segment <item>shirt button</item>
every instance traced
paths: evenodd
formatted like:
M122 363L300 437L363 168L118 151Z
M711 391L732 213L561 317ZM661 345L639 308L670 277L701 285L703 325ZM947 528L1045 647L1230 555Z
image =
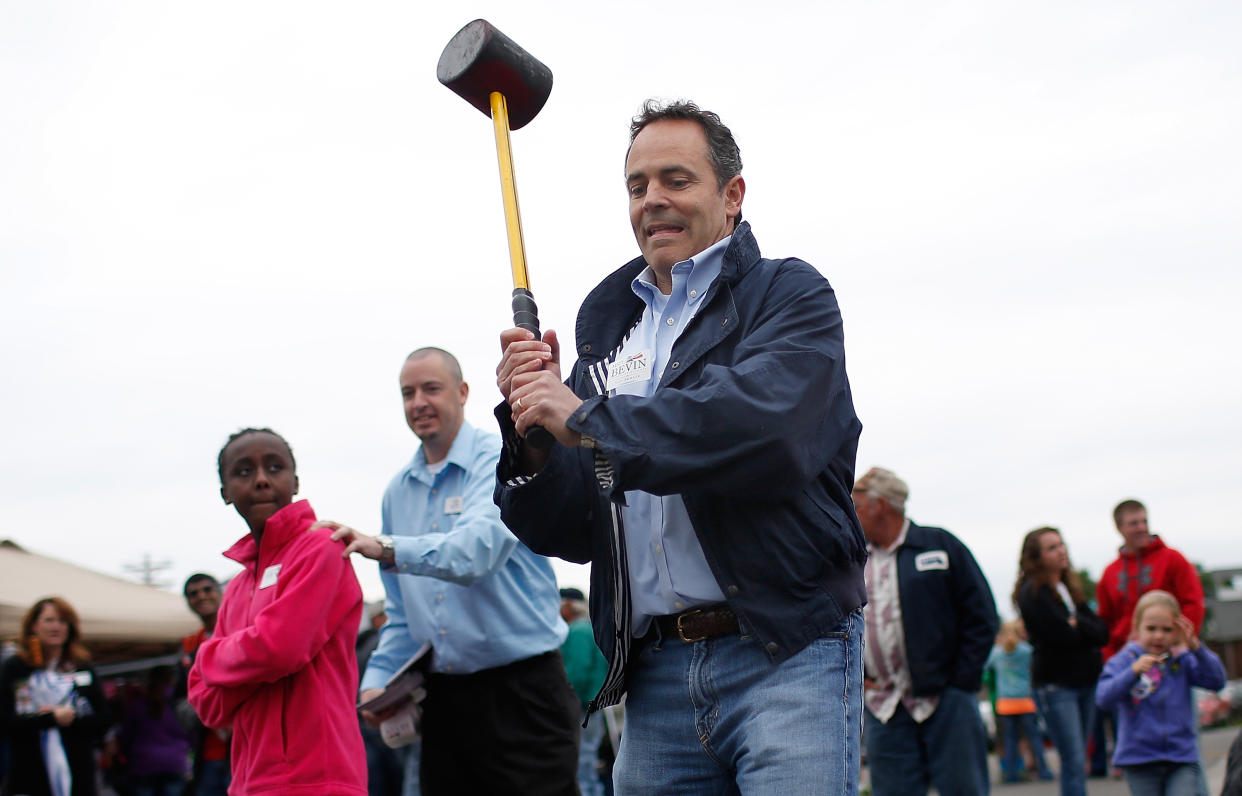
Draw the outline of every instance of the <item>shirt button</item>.
M683 603L679 601L675 601L674 603L674 607L679 610L683 608L684 604Z
M698 291L693 289L689 291L689 295L692 299L693 298L697 297L698 293Z
M443 636L447 635L447 631L443 629L439 631L439 635Z
M765 645L765 649L769 654L774 655L779 651L779 646L774 642L770 642Z
M671 326L675 325L675 319L671 317L670 317L665 320L667 326Z
M679 368L679 362L673 362L670 367L675 370Z
M432 496L437 494L437 490L433 488L431 491Z
M434 524L430 527L432 527L432 530L438 530L438 524Z
M655 548L655 552L658 553L662 554L663 550L662 546L658 545Z
M729 585L727 590L730 596L735 596L739 594L740 590L736 585Z

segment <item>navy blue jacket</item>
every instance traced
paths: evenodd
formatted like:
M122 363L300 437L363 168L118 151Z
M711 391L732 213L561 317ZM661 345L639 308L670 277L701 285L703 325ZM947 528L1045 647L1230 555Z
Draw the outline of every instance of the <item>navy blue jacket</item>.
M631 612L619 501L627 489L681 495L712 572L744 629L777 662L834 631L848 614L866 602L861 568L866 556L865 542L850 498L860 424L855 414L845 368L841 318L833 291L822 275L804 261L762 259L748 223L741 223L726 248L722 269L697 314L676 342L658 387L650 397L606 395L606 367L640 316L643 305L629 285L647 265L640 257L609 275L583 302L576 325L577 360L566 382L584 402L567 424L597 441L598 449L555 447L544 469L531 478L516 475L519 444L506 403L495 410L505 440L495 497L505 523L532 551L577 562L593 562L590 601L595 637L611 668L595 707L616 703L624 689L624 668L631 655Z
M942 528L918 526L911 521L905 541L898 552L898 585L907 654L915 696L935 696L949 686L970 692L979 691L986 661L995 641L999 623L991 590L973 555L957 537Z

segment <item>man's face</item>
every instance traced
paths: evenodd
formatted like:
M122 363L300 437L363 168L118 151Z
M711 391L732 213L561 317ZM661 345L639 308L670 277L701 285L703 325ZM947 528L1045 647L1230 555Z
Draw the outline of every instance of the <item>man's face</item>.
M881 514L881 500L864 489L860 490L856 487L851 495L857 515L865 535L870 542L883 544L884 540L878 540L874 537L879 528L879 521Z
M403 364L400 376L400 386L407 422L412 431L424 442L451 444L463 421L468 388L464 382L457 382L440 355L433 352Z
M1147 522L1147 513L1145 509L1133 509L1122 513L1118 527L1119 533L1123 536L1125 547L1133 551L1139 551L1150 542L1151 538Z
M221 597L220 590L218 584L208 579L202 579L192 583L186 588L185 595L188 607L201 618L206 618L214 616L218 613Z
M246 521L254 533L262 533L266 520L291 502L298 489L298 483L289 449L280 438L270 434L259 432L243 435L232 442L225 451L223 473L224 479L221 494L226 504L231 504Z
M695 255L732 233L732 219L740 212L745 186L740 176L736 176L721 190L717 189L716 176L708 158L708 143L702 127L693 120L666 120L650 123L635 138L626 160L626 178L632 228L645 261L657 272L668 273L673 265Z

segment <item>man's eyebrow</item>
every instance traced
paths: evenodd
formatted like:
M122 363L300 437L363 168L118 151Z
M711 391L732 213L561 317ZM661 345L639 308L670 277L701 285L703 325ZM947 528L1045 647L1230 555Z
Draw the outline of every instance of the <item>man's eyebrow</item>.
M672 165L660 169L658 172L661 175L667 175L677 173L693 173L691 169L682 165ZM626 181L629 182L646 176L644 172L632 172L626 175Z

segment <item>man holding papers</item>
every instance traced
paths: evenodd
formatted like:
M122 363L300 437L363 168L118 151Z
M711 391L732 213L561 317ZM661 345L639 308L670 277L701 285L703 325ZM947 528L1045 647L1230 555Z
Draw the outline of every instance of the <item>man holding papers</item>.
M407 423L423 444L392 480L383 498L381 535L375 538L338 523L323 523L348 544L347 550L380 561L388 619L361 682L360 702L371 700L426 641L433 646L422 713L420 777L424 794L471 792L527 794L574 794L577 759L577 701L567 680L559 651L568 629L559 614L560 597L550 562L522 545L503 524L492 498L501 440L463 421L468 390L456 358L439 348L421 348L408 356L399 376Z

